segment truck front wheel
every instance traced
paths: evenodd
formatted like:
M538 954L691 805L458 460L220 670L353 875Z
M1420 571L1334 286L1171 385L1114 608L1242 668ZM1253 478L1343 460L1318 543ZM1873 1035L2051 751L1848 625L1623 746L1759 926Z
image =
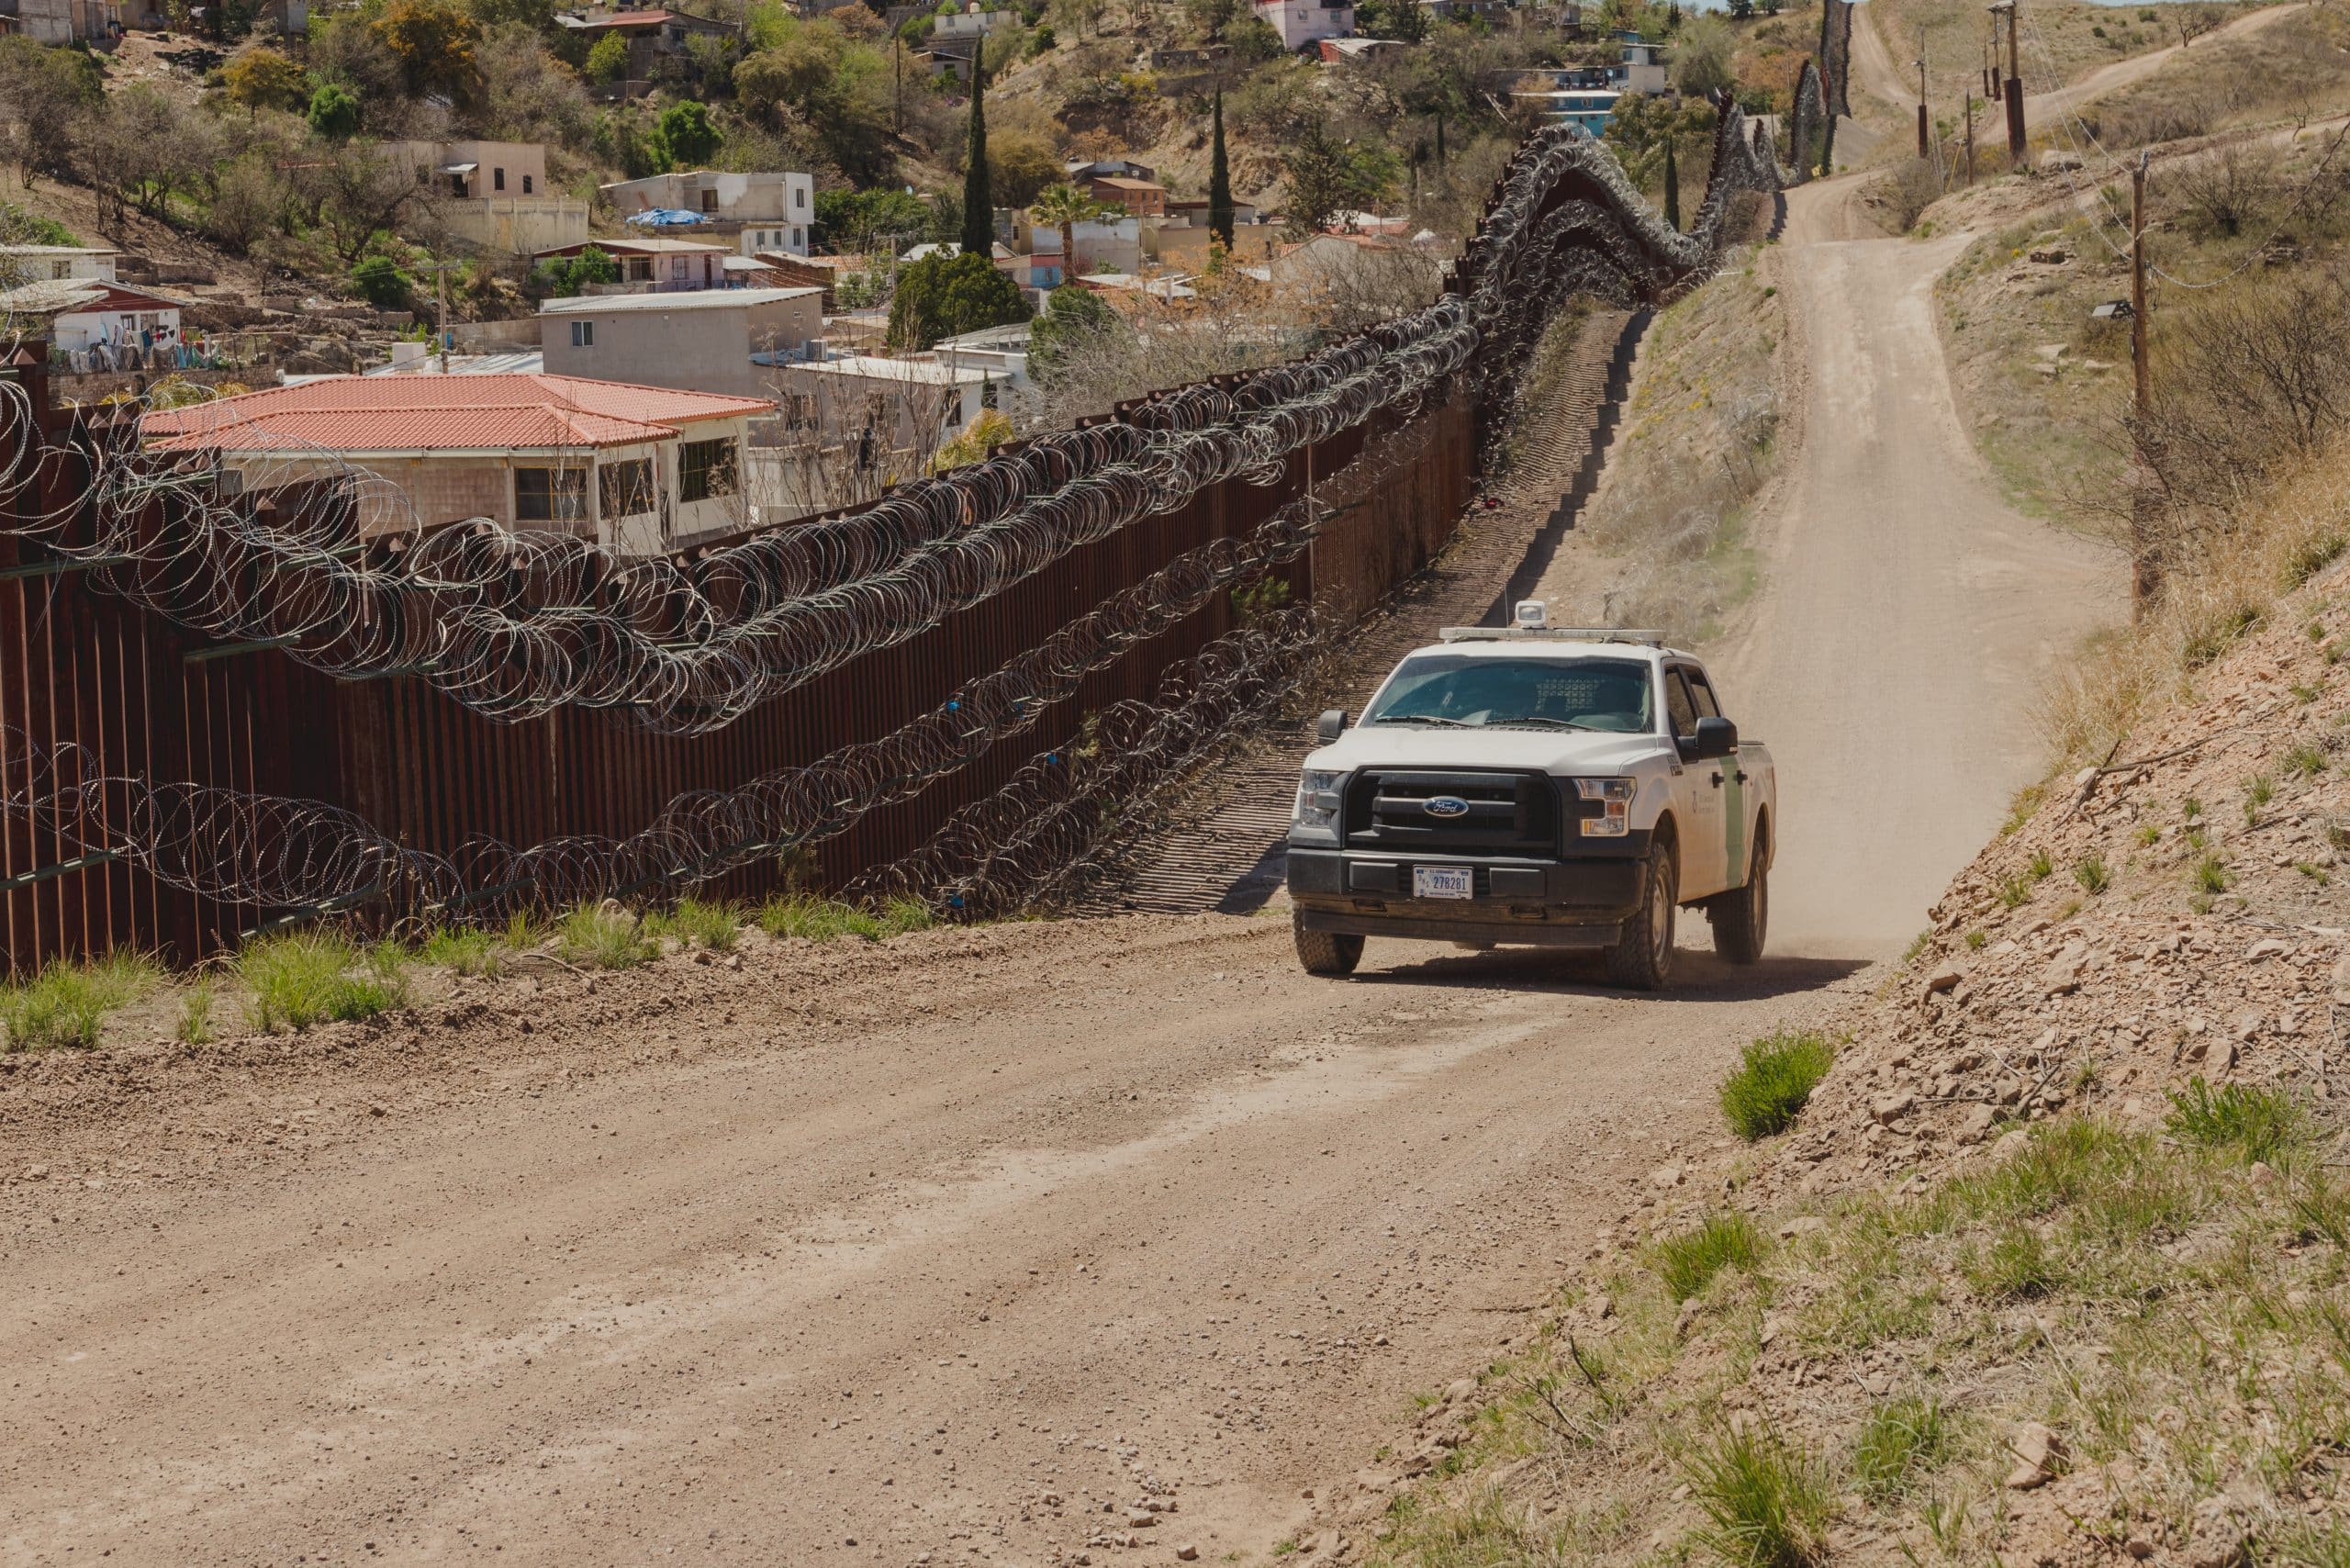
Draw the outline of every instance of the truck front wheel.
M1645 991L1661 991L1669 980L1674 945L1674 928L1677 900L1677 865L1670 844L1657 846L1643 868L1641 905L1639 913L1626 924L1617 942L1606 951L1606 967L1611 982L1624 988Z
M1349 977L1360 964L1365 939L1362 935L1313 931L1306 928L1302 913L1292 913L1293 944L1302 965L1308 974L1337 978Z
M1749 875L1744 887L1727 891L1707 902L1707 907L1717 949L1722 958L1734 965L1751 965L1762 955L1766 934L1768 909L1767 865L1769 846L1758 837L1753 848Z

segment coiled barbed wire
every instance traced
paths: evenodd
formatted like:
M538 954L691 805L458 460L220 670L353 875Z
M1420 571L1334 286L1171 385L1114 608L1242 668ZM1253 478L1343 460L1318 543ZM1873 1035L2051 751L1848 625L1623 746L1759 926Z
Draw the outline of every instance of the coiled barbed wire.
M1563 294L1655 300L1703 279L1725 250L1729 197L1802 179L1803 114L1790 171L1749 140L1735 105L1722 103L1713 174L1695 227L1678 234L1645 206L1607 151L1562 126L1529 137L1498 184L1479 234L1438 303L1302 362L1162 395L1112 422L1054 434L840 517L779 528L691 561L617 556L573 536L474 525L401 536L388 562L355 553L360 518L389 490L371 475L344 471L284 507L221 497L218 476L84 440L73 454L42 447L22 386L0 381L12 417L0 496L23 493L51 462L87 465L87 501L17 523L17 532L96 568L105 585L171 618L227 637L283 639L293 655L338 674L417 673L477 712L518 719L566 704L624 710L653 730L695 733L863 652L888 645L1222 479L1270 480L1286 454L1386 412L1408 417L1434 392L1473 398L1508 385ZM398 845L353 814L322 803L96 773L88 751L0 734L17 787L0 807L88 853L107 852L202 897L285 910L382 904L400 917L460 918L680 890L846 830L871 810L910 798L1033 725L1084 678L1198 610L1213 595L1297 556L1329 513L1308 495L1287 502L1246 539L1221 539L1187 552L892 734L725 790L681 793L637 834L555 838L522 849L476 837L447 857ZM1093 733L1119 754L1023 832L1005 825L1040 774L961 812L887 879L965 908L1046 888L1084 857L1084 801L1164 778L1266 697L1331 630L1302 610L1218 641L1148 704L1114 704ZM1333 476L1372 478L1405 455L1400 444ZM150 525L156 505L171 510L175 529Z
M85 500L13 523L17 534L98 568L101 584L208 636L275 644L301 663L341 678L413 674L484 716L520 722L570 705L617 712L656 734L704 734L862 654L901 642L1041 571L1070 551L1175 507L1220 479L1276 480L1283 456L1421 398L1449 377L1509 381L1562 288L1650 299L1701 278L1718 256L1728 197L1799 177L1750 149L1735 106L1724 106L1707 196L1690 233L1674 233L1637 196L1608 150L1564 126L1538 133L1519 151L1499 185L1460 289L1429 307L1301 361L1154 398L1116 421L1047 435L980 463L901 488L850 514L778 526L688 560L622 554L565 532L508 529L484 520L423 532L397 488L325 453L263 431L274 454L242 458L234 497L212 464L88 435L72 457L90 472ZM20 386L0 383L17 437L0 471L0 494L22 494L38 476L28 400ZM216 414L202 406L149 417L148 431L204 451ZM387 532L366 522L389 513L408 521ZM1556 201L1569 184L1589 194Z

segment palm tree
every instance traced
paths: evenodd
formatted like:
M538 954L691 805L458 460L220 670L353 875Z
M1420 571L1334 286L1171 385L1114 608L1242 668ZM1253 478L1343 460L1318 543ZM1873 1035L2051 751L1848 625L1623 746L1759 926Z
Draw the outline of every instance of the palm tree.
M1035 220L1057 227L1060 237L1060 252L1065 283L1075 276L1074 226L1121 210L1092 197L1089 193L1065 181L1043 191L1033 203L1030 210Z

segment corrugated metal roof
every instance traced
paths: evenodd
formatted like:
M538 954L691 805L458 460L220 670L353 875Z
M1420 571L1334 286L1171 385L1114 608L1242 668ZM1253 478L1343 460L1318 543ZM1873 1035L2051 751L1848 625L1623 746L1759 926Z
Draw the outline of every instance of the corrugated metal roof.
M115 307L118 301L128 302L135 308L143 303L147 307L185 308L189 302L177 297L103 279L68 278L39 280L0 292L0 315L18 313L50 315Z
M544 375L342 376L274 388L143 417L140 431L151 448L164 451L328 451L354 454L411 451L596 447L667 439L688 422L765 412L774 406L766 400Z
M813 286L767 288L717 288L644 294L586 296L550 298L542 303L541 315L564 315L726 308L748 308L787 299L820 295L823 290Z

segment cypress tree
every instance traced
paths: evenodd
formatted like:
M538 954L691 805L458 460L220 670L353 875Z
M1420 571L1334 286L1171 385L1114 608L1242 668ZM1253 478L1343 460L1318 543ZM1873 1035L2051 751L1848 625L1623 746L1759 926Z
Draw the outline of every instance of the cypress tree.
M1682 229L1678 170L1673 143L1668 139L1664 179L1664 214L1667 224L1676 231Z
M1227 252L1234 247L1236 214L1231 188L1219 84L1214 95L1210 175L1208 185L1208 225L1214 241L1222 244Z
M972 65L972 88L967 134L967 165L963 200L962 252L991 259L994 238L991 195L984 114L984 62L979 52L975 50Z

